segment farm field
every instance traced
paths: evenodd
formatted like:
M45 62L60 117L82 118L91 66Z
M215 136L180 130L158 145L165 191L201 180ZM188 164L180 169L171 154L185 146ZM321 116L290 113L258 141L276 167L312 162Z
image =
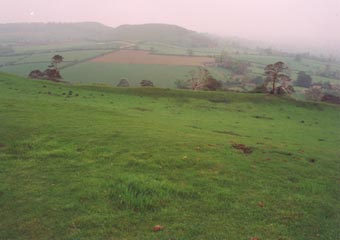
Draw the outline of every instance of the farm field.
M258 94L222 92L197 92L151 88L132 88L124 89L96 86L82 86L27 79L0 73L0 239L194 239L228 239L232 240L247 239L337 239L340 233L340 202L339 177L340 111L338 106L295 101L291 99ZM164 226L164 231L153 232L152 228L158 224Z
M108 63L86 62L63 69L62 72L65 80L72 83L83 84L107 84L112 86L116 86L119 83L120 79L127 79L132 86L136 87L140 86L141 80L151 80L156 87L167 88L176 88L175 84L176 80L188 80L190 71L197 70L197 67L193 66L156 65L148 64L124 64ZM228 80L231 74L229 71L223 69L207 67L214 78L225 80Z
M119 83L120 79L127 78L131 85L136 87L139 86L140 81L145 79L150 80L158 87L171 88L175 88L175 81L179 79L182 80L188 79L188 73L197 67L189 66L162 65L142 64L124 64L100 62L85 62L62 70L62 72L64 79L73 83L89 84L98 83L103 83L115 86Z
M61 65L61 67L65 66L71 63L76 63L81 62L87 59L109 52L108 50L84 50L80 51L70 51L42 53L38 53L19 56L11 57L0 57L0 65L2 60L4 66L0 67L0 71L6 72L26 77L31 71L36 69L45 70L51 62L50 60L52 56L56 54L60 54L64 57L64 61ZM9 62L12 63L8 65L4 65Z
M187 66L204 66L205 63L213 63L215 58L203 57L176 56L154 55L146 51L124 50L120 50L91 60L91 62L108 63L132 64L155 64L164 65Z
M231 47L219 48L193 48L193 57L187 56L189 49L169 44L157 42L143 42L134 44L129 42L120 41L106 42L85 42L71 42L65 45L51 44L21 48L16 47L14 51L22 55L6 56L0 57L0 71L6 72L23 76L27 76L30 71L36 69L45 69L50 63L50 59L55 53L64 56L64 62L60 65L65 69L62 69L62 74L66 80L74 83L103 83L112 85L116 85L121 78L127 78L133 86L138 86L139 82L144 79L153 81L157 86L161 87L174 88L176 80L184 80L188 79L189 72L197 66L201 66L205 63L213 62L214 60L212 56L220 54L223 49L229 52L231 59L250 62L252 66L249 69L246 78L249 79L259 76L263 76L263 70L266 65L278 61L283 61L290 67L290 75L293 80L297 80L297 72L304 71L312 75L313 82L327 82L339 84L339 80L313 75L316 71L324 69L326 63L320 61L305 59L299 62L295 61L293 57L271 56L239 53L235 54L236 49ZM213 67L206 67L216 79L223 81L230 81L233 77L233 73L229 70ZM330 64L331 69L340 70L340 65L337 63ZM143 50L117 50L121 47L135 48ZM111 53L103 56L99 55L109 53ZM84 63L87 60L91 61Z

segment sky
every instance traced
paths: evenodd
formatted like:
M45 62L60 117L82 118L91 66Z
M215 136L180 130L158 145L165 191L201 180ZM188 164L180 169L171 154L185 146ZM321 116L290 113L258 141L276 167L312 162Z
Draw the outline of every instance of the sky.
M179 25L196 31L228 36L237 36L243 38L260 40L268 42L280 42L288 44L300 44L315 45L321 47L340 46L340 0L286 0L282 1L268 0L59 0L55 1L41 0L0 0L0 23L17 22L70 22L93 21L115 27L124 24L165 23Z

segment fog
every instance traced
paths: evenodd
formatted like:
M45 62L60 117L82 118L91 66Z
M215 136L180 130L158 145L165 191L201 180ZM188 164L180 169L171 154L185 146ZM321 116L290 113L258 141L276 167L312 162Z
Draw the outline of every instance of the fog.
M179 25L196 31L228 36L236 36L249 39L260 40L275 46L302 48L315 47L321 49L339 49L340 37L340 0L287 0L283 1L261 0L211 0L207 1L199 0L126 0L122 1L112 0L60 0L56 1L36 0L0 0L1 11L0 18L0 23L17 22L69 22L92 21L100 22L113 27L123 24L164 23Z

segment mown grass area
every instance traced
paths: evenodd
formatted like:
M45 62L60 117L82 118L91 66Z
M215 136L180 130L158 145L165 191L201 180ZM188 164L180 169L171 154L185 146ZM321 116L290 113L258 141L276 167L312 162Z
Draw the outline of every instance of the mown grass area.
M339 107L329 105L308 103L262 95L219 92L197 92L161 89L124 89L51 83L46 81L28 80L0 73L0 239L229 239L233 240L257 238L264 239L338 239L340 232L339 147L340 111ZM232 147L235 143L251 147L251 153L246 154ZM152 227L159 224L165 227L163 231L153 232Z

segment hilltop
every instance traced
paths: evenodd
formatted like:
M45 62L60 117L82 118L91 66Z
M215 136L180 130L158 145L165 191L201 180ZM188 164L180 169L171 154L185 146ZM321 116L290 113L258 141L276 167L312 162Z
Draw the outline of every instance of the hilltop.
M114 39L119 40L145 41L163 42L180 46L193 47L205 47L212 46L215 44L212 39L207 36L175 25L163 24L144 24L140 25L123 25L118 27L114 29L113 36Z
M115 88L103 86L83 86L28 79L0 73L0 239L232 239L336 239L339 234L340 193L338 185L340 168L339 161L339 107L330 105L295 101L291 99L258 94L223 92L199 92L150 88ZM151 231L156 224L164 226L163 231L155 232Z

